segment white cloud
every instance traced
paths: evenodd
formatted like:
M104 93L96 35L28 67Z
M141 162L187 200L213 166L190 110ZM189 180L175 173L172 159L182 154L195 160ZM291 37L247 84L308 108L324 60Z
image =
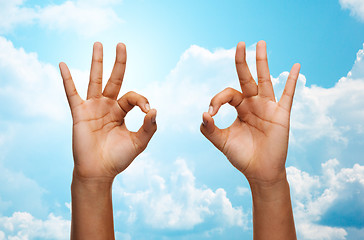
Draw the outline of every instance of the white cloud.
M87 36L94 35L100 32L122 23L122 20L118 17L113 8L109 6L110 2L94 1L91 3L87 1L67 1L60 5L51 5L39 10L37 18L38 18L40 24L50 29L63 31L68 30L72 30L76 33L80 33Z
M143 157L138 159L123 173L121 182L116 182L114 189L114 194L126 203L129 208L128 212L118 212L119 216L124 215L126 223L142 226L156 230L168 230L175 231L180 230L187 231L202 227L205 232L216 228L222 228L237 226L246 228L247 224L247 215L244 214L241 207L233 207L229 199L227 198L225 190L220 188L214 191L206 187L197 187L195 181L195 177L183 159L177 159L172 168L176 170L170 174L169 178L162 177L158 170L157 166L154 166L155 162L148 157ZM138 179L137 183L134 179Z
M4 167L0 161L0 182L2 183L0 186L0 213L6 211L12 210L19 209L23 211L29 211L36 212L40 215L46 214L48 209L42 198L43 194L47 191L45 189L38 185L36 181L25 176L23 173L19 172L12 171Z
M193 45L183 53L179 61L164 82L155 82L138 91L144 94L158 110L159 131L172 129L181 132L188 131L198 133L202 112L207 111L210 99L217 93L228 87L240 89L234 65L234 49L219 49L212 52L201 47ZM322 138L326 138L343 143L348 143L348 133L364 134L364 99L361 94L364 90L364 67L363 50L359 50L354 66L347 76L340 79L333 88L325 88L313 85L307 87L305 75L300 74L297 86L292 113L291 126L292 134L290 141L298 145L304 142L311 142ZM235 111L229 106L224 106L215 119L219 127L226 127L232 123L236 115ZM282 92L289 72L284 71L276 78L272 77L277 98L279 98ZM253 74L256 78L255 63L255 44L247 49L247 61ZM289 69L292 66L285 66Z
M0 0L0 32L8 31L15 27L16 25L21 24L31 24L35 21L34 20L36 14L34 9L23 7L20 6L24 4L24 0L16 0L12 1L4 0Z
M321 226L313 224L305 223L298 223L297 226L297 230L299 234L301 234L300 238L298 239L311 240L345 240L346 238L347 233L344 229L340 228L329 227L325 226Z
M234 49L218 49L212 52L201 47L193 45L183 53L179 61L164 81L151 83L144 88L135 90L145 96L158 111L158 119L159 131L172 130L180 132L188 131L199 134L202 112L207 111L210 100L214 95L229 86L240 89L234 66ZM364 89L364 67L363 50L359 50L354 66L347 76L340 79L333 88L324 88L316 86L306 86L305 76L301 74L299 78L292 113L291 127L292 133L291 142L298 144L305 142L310 142L325 137L344 143L348 142L347 133L364 134L364 113L361 108L364 104L364 100L361 96ZM5 116L41 116L56 120L63 120L70 116L58 68L49 64L40 62L35 53L27 53L22 49L16 49L9 40L0 37L0 70L2 74L0 84L0 98L12 104L5 107ZM215 118L218 126L225 127L234 121L236 114L232 107L225 105ZM87 88L88 73L75 69L71 70L80 95L84 96ZM133 111L127 118L127 124L133 131L139 128L143 114L138 111ZM277 97L279 97L284 87L288 72L282 72L277 78L273 78ZM247 48L247 56L248 64L253 71L253 75L256 76L255 65L255 46L253 45Z
M36 6L31 8L24 5L25 1L23 0L10 1L4 0L0 0L0 32L5 32L14 28L18 25L31 25L37 23L49 29L62 31L67 30L72 30L73 32L88 36L94 35L111 27L121 23L122 21L117 15L112 7L119 1L114 0L104 1L97 0L89 1L82 0L72 1L66 1L61 4L57 5L54 4L43 7Z
M26 212L16 212L10 217L0 217L0 239L18 240L39 239L37 238L46 239L69 239L70 233L70 221L66 220L61 217L58 217L51 213L46 220L35 219L32 215Z
M331 88L323 88L314 85L310 87L305 86L305 78L301 75L297 88L292 113L292 132L296 140L303 141L311 141L326 136L336 141L347 142L347 133L364 134L364 100L361 95L364 91L364 71L362 70L364 65L363 53L363 49L358 51L357 58L352 69L347 76L342 78Z
M131 207L126 214L130 224L137 221L153 228L188 230L210 221L216 227L221 225L221 219L228 226L246 226L246 217L241 208L232 206L223 189L212 190L205 187L197 187L192 172L183 160L176 161L176 171L168 178L153 165L157 163L149 161L140 161L139 167L135 167L137 160L123 175L124 185L129 184L128 188L118 190ZM239 88L234 63L234 49L220 49L213 52L198 46L191 46L181 57L179 62L163 83L154 83L140 90L158 110L159 130L167 129L198 132L202 112L206 111L211 97L228 86ZM332 88L323 88L316 86L306 86L305 75L300 75L292 116L292 124L293 138L295 142L310 141L324 137L328 137L337 141L347 141L346 133L350 131L360 134L364 133L364 114L361 108L364 104L362 93L364 89L364 67L363 50L359 50L353 69ZM39 116L58 121L63 120L69 113L58 69L51 65L39 62L35 53L27 53L22 49L15 49L11 42L0 37L0 70L1 74L0 89L0 98L2 102L13 103L5 106L1 116L7 121L12 122L8 113L24 117ZM308 239L322 230L320 238L344 239L347 233L344 228L322 226L316 223L330 207L340 200L339 191L353 189L348 185L353 182L362 184L362 166L356 165L351 169L335 171L336 162L333 160L324 165L325 173L323 177L313 176L291 167L290 174L296 176L290 180L295 189L296 204L295 209L299 233L307 232L304 238ZM81 95L86 94L87 74L77 70L71 70ZM275 79L276 97L282 90L288 72L284 72ZM254 70L254 45L248 48L248 63ZM232 111L221 112L215 119L222 121L232 115ZM7 200L1 197L1 202L6 208ZM238 193L244 194L244 189ZM5 135L0 138L7 139Z
M67 119L71 119L67 104L59 71L56 67L39 61L35 53L27 53L22 48L16 49L11 42L0 36L0 101L3 102L1 110L0 135L0 183L0 212L19 211L24 211L33 213L39 216L44 216L48 213L47 204L45 204L43 197L46 190L40 186L36 181L25 176L20 167L14 171L5 166L10 157L9 149L14 149L21 139L26 138L25 134L41 133L33 128L44 129L49 126L37 123L38 119L44 119L49 120L51 126L58 126ZM23 152L24 159L28 159L30 154ZM13 162L11 163L13 167L20 164L21 159L18 164ZM34 136L30 138L39 141Z
M239 185L236 189L236 194L240 196L243 196L250 193L250 189L245 187L241 187Z
M302 85L298 86L296 97L292 112L292 131L296 140L303 141L311 141L326 136L336 141L347 142L346 133L350 131L355 134L362 134L364 129L364 113L362 109L364 105L364 101L361 97L364 87L364 79L356 80L348 78L342 78L333 88L324 88L315 86L307 87Z
M15 116L26 117L42 116L55 120L65 120L67 106L61 78L58 69L49 64L41 63L38 59L36 53L26 53L23 48L16 49L11 42L0 36L0 99L4 102L9 103L2 109L3 121Z
M349 72L347 77L351 79L364 79L364 43L363 45L363 49L361 49L358 51L354 65L351 71Z
M364 21L364 2L361 0L339 0L339 2L342 8L350 10L351 15L356 17L362 21Z
M143 93L158 110L158 117L159 131L174 129L174 131L183 132L187 131L198 133L202 118L202 113L208 110L209 102L213 96L228 86L239 89L239 85L235 69L235 48L229 49L217 49L212 52L199 46L193 45L182 54L179 61L163 82L156 82L149 85L142 89L138 89L139 92ZM234 120L230 113L235 111L228 107L223 107L220 113L216 118L217 123L221 126L226 126ZM252 68L255 69L255 49L254 45L248 48L248 61Z
M363 208L355 197L353 200L350 196L357 195L361 198L360 192L364 192L364 166L356 164L351 168L346 168L338 169L339 163L335 158L322 164L323 175L319 176L313 176L294 167L288 167L287 170L288 179L291 185L292 199L294 207L294 212L297 229L300 239L346 239L347 233L345 227L350 226L358 228L362 227L359 222L353 222L345 223L348 219L352 219L358 214L360 219L364 213ZM338 225L336 226L325 226L325 218L332 218L331 210L337 211L339 205L350 205L353 210L345 209L339 209L339 216L335 217L341 219L340 224L334 222L337 220L330 219L331 225Z

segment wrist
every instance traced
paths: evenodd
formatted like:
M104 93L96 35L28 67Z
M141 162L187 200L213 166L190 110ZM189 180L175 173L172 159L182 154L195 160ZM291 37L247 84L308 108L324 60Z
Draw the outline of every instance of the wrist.
M114 178L106 177L96 177L90 178L82 177L78 175L77 175L74 170L73 175L73 177L71 185L71 190L73 194L75 191L85 193L96 193L112 191L111 190Z
M261 200L265 202L272 202L279 201L283 199L290 198L290 192L289 185L285 172L280 178L273 180L265 181L254 179L248 179L248 180L251 190L253 198L257 200Z

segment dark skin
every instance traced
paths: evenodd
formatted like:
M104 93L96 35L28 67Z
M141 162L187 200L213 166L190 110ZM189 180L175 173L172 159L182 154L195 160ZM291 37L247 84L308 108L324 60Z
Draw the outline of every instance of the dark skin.
M146 147L157 128L156 121L156 109L151 109L146 98L134 92L130 92L117 99L121 87L125 71L126 61L126 49L124 44L117 44L116 58L113 70L104 90L102 90L103 49L101 43L94 43L93 53L87 99L83 100L78 94L68 68L65 63L60 63L60 69L73 120L73 148L74 164L73 179L71 188L72 194L72 216L71 239L114 239L113 218L111 192L112 183L116 175L125 170L131 163ZM143 125L137 132L131 132L126 127L124 119L126 115L134 106L138 106L146 114Z
M246 57L245 43L239 43L236 49L236 66L241 88L241 92L231 88L226 89L216 95L211 101L209 111L203 114L203 123L200 130L228 159L238 170L244 174L250 184L253 196L253 213L254 239L296 239L295 229L290 198L289 187L286 176L285 165L288 146L291 107L300 68L300 64L295 64L292 68L286 83L284 91L279 101L276 101L270 76L267 58L265 41L259 41L256 47L256 61L258 80L258 85L253 79L245 59ZM220 107L227 102L237 110L237 118L232 125L225 129L220 129L215 126L213 118L217 113Z
M246 176L251 187L253 199L253 213L254 239L296 239L288 182L286 177L285 166L288 145L290 112L300 67L298 63L293 66L280 101L276 102L269 72L265 42L261 41L257 45L257 62L258 86L254 81L245 60L245 43L239 43L236 52L236 65L242 92L229 88L216 95L211 101L209 112L203 114L202 132L219 150L223 152L234 166ZM114 68L104 91L102 91L102 44L95 43L93 53L87 100L83 100L78 94L68 68L64 63L59 63L66 93L73 119L73 151L75 164L71 189L72 193L72 216L71 239L114 239L111 187L115 176L127 168L137 155L144 150L156 130L156 110L150 108L146 98L132 91L117 99L122 83L125 70L126 58L125 44L118 44ZM217 128L212 117L216 115L221 105L227 103L233 105L239 114L234 123L226 129ZM138 106L146 114L143 125L138 132L131 132L126 128L124 120L126 115L134 106Z

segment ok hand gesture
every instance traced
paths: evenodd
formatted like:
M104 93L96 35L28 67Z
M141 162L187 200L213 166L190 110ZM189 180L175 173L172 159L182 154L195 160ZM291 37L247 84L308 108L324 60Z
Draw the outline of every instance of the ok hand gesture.
M94 43L90 76L90 80L86 100L81 99L76 89L69 70L65 63L60 63L60 68L67 97L71 111L73 120L73 151L75 164L74 173L74 177L78 177L84 179L112 179L119 173L126 169L138 154L144 150L157 128L156 121L156 109L151 109L146 98L134 92L129 92L117 100L123 79L126 65L126 49L124 44L118 44L116 51L116 60L110 77L103 92L102 93L103 49L101 43ZM138 106L146 115L143 124L137 133L129 131L125 125L125 116L134 106Z
M299 74L300 64L295 64L292 68L287 80L284 91L279 101L276 101L270 76L268 65L266 49L266 43L263 41L259 41L256 47L256 61L258 81L258 86L252 77L245 59L246 57L245 43L239 43L236 49L236 67L242 92L228 88L217 94L211 101L209 111L203 114L203 123L201 126L201 131L219 150L223 152L233 165L246 176L249 181L267 182L267 183L281 180L286 177L285 170L285 163L287 152L290 121L290 113L297 79ZM225 129L220 129L214 125L214 121L212 117L217 114L220 107L227 102L237 109L237 118L231 126Z

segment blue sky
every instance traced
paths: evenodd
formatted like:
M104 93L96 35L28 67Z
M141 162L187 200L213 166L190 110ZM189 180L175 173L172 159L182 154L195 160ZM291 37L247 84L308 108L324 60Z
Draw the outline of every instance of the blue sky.
M248 62L254 73L255 43L263 38L267 43L270 68L276 92L282 91L290 67L298 61L302 66L292 112L289 152L286 166L291 187L297 231L300 239L361 239L364 235L364 160L362 156L364 144L364 101L362 95L364 88L364 2L351 0L295 1L181 1L108 0L46 1L0 1L0 145L0 239L67 239L69 235L70 213L70 185L73 165L71 149L71 119L57 66L61 60L68 64L81 96L85 96L93 41L100 41L104 44L105 80L109 76L115 56L115 47L118 42L125 42L128 53L128 63L122 93L133 90L145 95L158 111L158 130L145 152L135 160L131 166L116 179L113 191L116 239L252 239L251 197L246 179L199 133L202 112L207 110L210 98L228 86L239 88L234 63L235 46L240 41L245 41L248 47ZM227 127L236 116L234 109L224 106L215 118L220 127ZM127 118L127 126L135 131L142 122L143 114L134 109Z

